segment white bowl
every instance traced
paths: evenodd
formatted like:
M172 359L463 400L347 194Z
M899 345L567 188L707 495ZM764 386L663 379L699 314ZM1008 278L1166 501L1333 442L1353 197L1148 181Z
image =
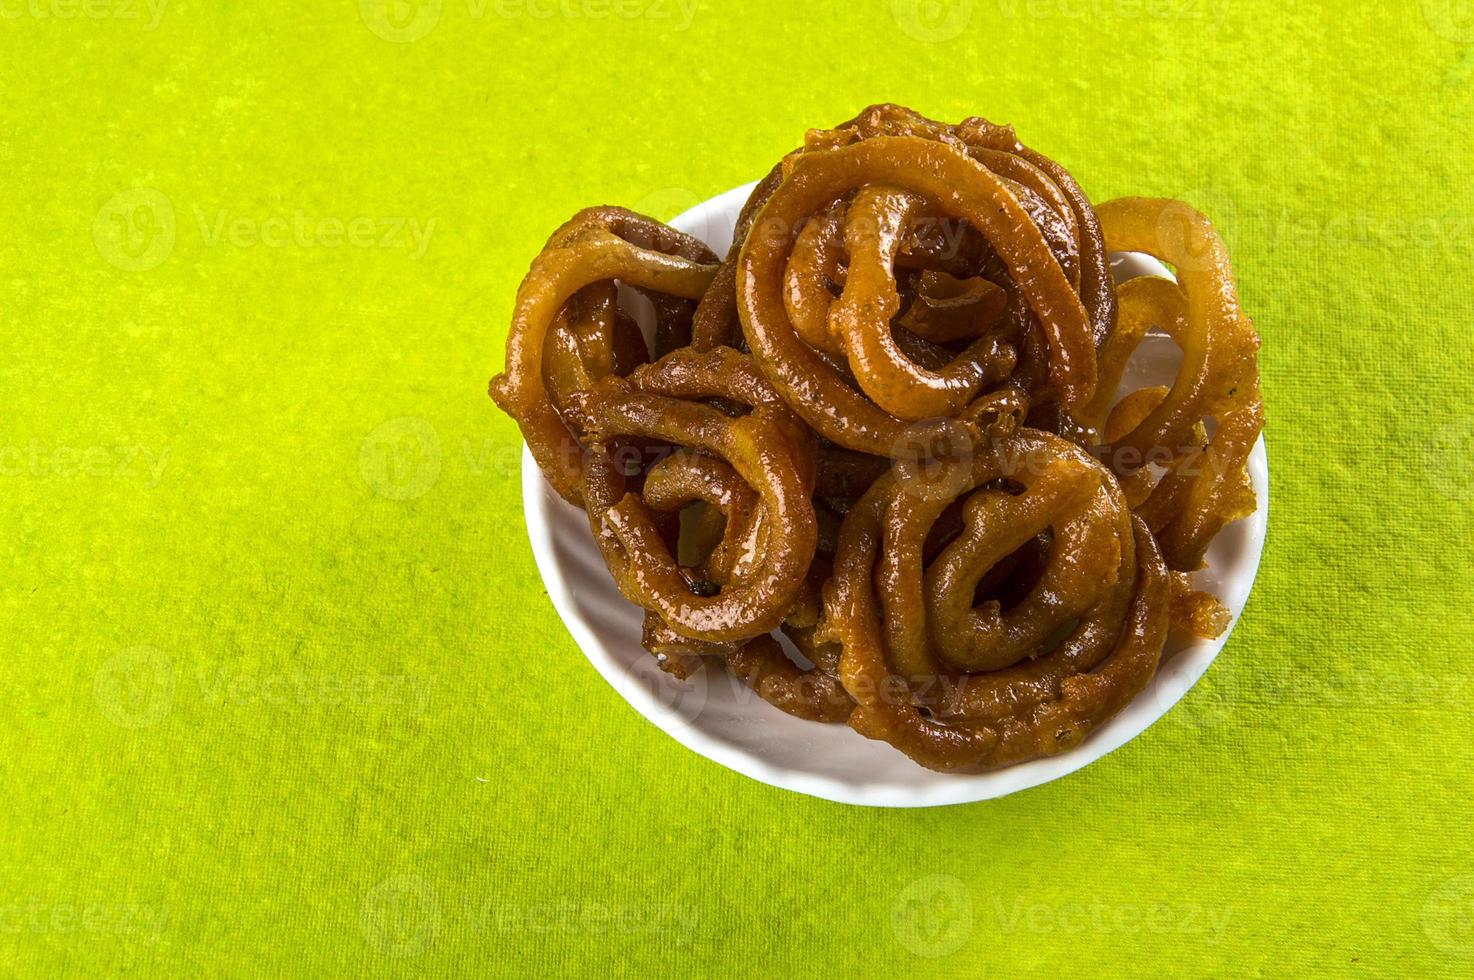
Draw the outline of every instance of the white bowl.
M639 713L686 747L722 765L767 784L841 803L889 807L919 807L966 803L998 797L1060 778L1103 756L1145 731L1190 689L1222 649L1232 628L1216 641L1169 641L1169 658L1155 679L1130 705L1075 748L1060 755L977 775L946 775L924 769L886 743L866 739L843 725L827 725L796 719L772 707L727 672L708 666L683 683L662 671L640 645L642 613L619 595L593 542L584 512L562 501L544 479L525 447L522 462L525 517L536 563L556 610L591 663ZM1250 594L1262 552L1268 513L1268 467L1263 439L1255 447L1248 467L1258 499L1257 513L1226 528L1214 543L1198 582L1228 605L1236 622ZM718 255L726 254L737 216L753 184L710 199L671 221L674 226L704 240ZM1122 387L1170 383L1180 357L1169 339L1148 337ZM1142 255L1111 256L1119 279L1148 272L1167 276L1165 267Z

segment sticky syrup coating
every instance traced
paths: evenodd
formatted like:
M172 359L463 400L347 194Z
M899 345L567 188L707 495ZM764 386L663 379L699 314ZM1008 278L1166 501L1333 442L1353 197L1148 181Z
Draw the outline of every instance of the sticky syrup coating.
M552 234L519 288L494 401L515 420L550 485L584 512L620 594L644 610L643 644L675 678L723 669L775 708L808 722L842 723L938 772L980 772L1066 751L1119 713L1155 676L1169 635L1219 636L1232 623L1228 608L1193 582L1220 530L1256 508L1247 462L1264 424L1254 326L1241 309L1226 248L1207 218L1182 202L1127 197L1095 207L1064 167L1020 142L1012 129L975 117L950 126L896 105L876 105L834 128L812 130L761 179L740 214L727 256L653 219L611 206L584 210ZM1182 363L1171 384L1123 391L1121 382L1148 335L1179 346ZM1174 275L1114 283L1108 253L1143 252L1168 265Z

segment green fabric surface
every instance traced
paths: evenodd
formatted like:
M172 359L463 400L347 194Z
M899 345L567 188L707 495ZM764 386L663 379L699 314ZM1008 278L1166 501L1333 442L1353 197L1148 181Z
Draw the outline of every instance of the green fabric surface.
M373 0L302 4L144 0L0 0L0 636L0 975L453 975L1474 975L1474 854L1470 765L1474 263L1474 13L1457 0L1323 5L1243 0L870 0L831 5L703 0ZM1273 503L1257 590L1223 655L1177 708L1126 747L1064 780L993 802L918 812L849 808L766 787L692 754L636 715L585 661L544 595L521 522L517 430L488 401L516 285L547 233L582 205L616 203L667 216L761 174L810 127L835 123L872 101L898 101L942 118L987 115L1070 167L1091 196L1181 195L1219 221L1261 337Z

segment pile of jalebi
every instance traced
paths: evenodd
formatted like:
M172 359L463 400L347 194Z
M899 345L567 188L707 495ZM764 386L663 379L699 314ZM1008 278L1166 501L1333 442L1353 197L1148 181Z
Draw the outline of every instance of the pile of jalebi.
M883 104L832 130L815 131L753 190L724 262L693 237L618 207L584 210L553 235L521 285L494 399L517 423L549 483L570 503L586 509L591 530L622 594L645 611L644 646L676 677L719 662L777 708L806 719L845 723L938 771L979 771L1065 751L1119 711L1154 677L1170 630L1215 637L1228 627L1228 609L1188 583L1218 531L1256 508L1246 464L1263 424L1253 325L1240 309L1225 249L1206 219L1181 202L1125 198L1094 208L1063 167L1019 143L1011 129L973 118L953 127ZM1150 331L1172 338L1183 356L1173 385L1119 392L1131 355ZM1176 278L1112 279L1110 252L1146 253L1173 268Z

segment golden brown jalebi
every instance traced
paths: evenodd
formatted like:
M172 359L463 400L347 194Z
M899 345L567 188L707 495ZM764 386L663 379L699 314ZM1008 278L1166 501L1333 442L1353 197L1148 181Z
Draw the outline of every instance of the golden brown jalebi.
M1165 331L1183 351L1183 362L1171 389L1147 389L1145 401L1133 407L1129 400L1116 407L1140 417L1121 418L1107 430L1107 457L1118 474L1125 478L1174 570L1191 571L1201 567L1208 544L1225 524L1253 512L1255 503L1245 467L1264 422L1257 367L1258 336L1240 308L1226 250L1206 218L1181 202L1124 198L1102 206L1100 214L1108 245L1116 250L1148 254L1176 268L1177 283L1151 278L1130 280L1121 287L1123 309L1129 302L1132 318ZM1125 360L1144 332L1140 326L1113 339L1104 356L1117 363ZM1148 490L1145 481L1129 479L1154 462L1168 472ZM1217 431L1205 442L1205 419L1213 422ZM1196 250L1187 239L1200 243Z
M678 350L622 379L610 375L575 397L571 413L597 457L605 456L611 439L630 436L653 438L675 449L648 466L637 494L620 466L591 465L584 494L593 532L623 594L646 609L645 642L674 674L685 675L697 655L723 656L734 673L783 710L816 720L842 720L851 704L831 672L798 669L766 633L781 625L805 641L818 615L817 596L804 596L817 542L817 525L812 500L816 470L812 435L786 407L747 356L722 346L711 351ZM706 505L692 515L709 526L688 536L663 529L656 515L676 515L692 504ZM671 550L671 538L694 548L686 565ZM720 399L722 409L701 402Z
M912 421L955 415L972 398L1005 379L1014 367L1014 356L991 326L940 372L917 364L897 348L887 328L900 307L891 267L902 231L915 212L893 195L878 196L867 185L893 186L936 202L943 212L981 230L1005 261L1050 340L1050 379L1068 405L1084 401L1094 390L1095 350L1086 312L1044 236L1001 180L964 152L946 144L915 137L879 136L834 149L803 152L759 215L744 245L737 272L738 302L746 338L763 369L791 405L823 436L852 449L888 456ZM826 317L830 331L844 346L856 386L797 333L784 305L784 279L797 234L807 219L836 198L859 190L849 208L862 212L845 244L854 252L843 290Z
M574 435L569 432L551 395L546 369L555 368L552 386L559 400L618 364L619 330L612 290L615 281L657 295L696 300L704 294L716 272L715 257L700 241L652 220L618 208L592 208L579 213L554 234L522 282L507 342L506 370L491 382L491 393L499 407L516 419L535 459L554 488L571 503L582 503L583 451ZM574 334L572 340L554 336L553 347L563 352L544 363L550 335ZM586 288L581 302L569 305ZM662 306L668 316L679 309Z
M1246 464L1264 423L1253 326L1240 309L1226 251L1206 218L1181 203L1129 198L1094 208L1064 167L1020 143L1011 128L973 119L949 126L895 105L876 105L834 129L814 130L753 189L722 263L696 239L617 207L585 210L554 234L520 287L504 371L491 385L496 403L515 418L547 480L586 517L620 593L645 611L643 645L677 678L719 662L771 704L799 718L847 724L938 771L975 772L1065 751L1115 715L1154 678L1170 630L1215 637L1230 626L1230 610L1191 581L1219 530L1256 507ZM1179 346L1183 361L1171 386L1120 390L1139 345L1153 333ZM1172 268L1175 278L1139 277L1116 286L1107 253L1147 253ZM629 313L628 290L648 299L645 324Z
M818 537L811 499L815 466L812 439L746 357L726 347L706 353L679 350L623 379L609 375L575 397L573 415L587 443L601 456L614 438L642 437L680 448L646 468L640 493L631 492L629 476L617 465L589 466L584 492L593 533L623 593L632 601L656 613L677 632L697 640L735 641L769 632L782 622L806 580ZM677 561L651 512L675 513L697 499L726 511L729 530L710 562L721 571L716 580L701 581ZM747 410L742 414L731 414L700 399L721 399Z
M1167 573L1149 531L1131 514L1115 481L1086 451L1056 436L1025 428L1012 437L995 441L967 461L947 464L963 471L955 499L915 495L889 475L877 482L849 515L842 530L835 573L825 591L830 628L843 646L842 680L860 705L849 723L864 734L887 740L929 768L960 771L988 768L1064 750L1117 711L1152 678L1166 633L1169 597ZM1032 573L1000 579L989 572L1012 560ZM961 505L961 527L941 519L956 504Z
M726 258L694 313L692 329L692 346L699 351L707 351L720 346L742 347L743 343L735 293L736 268L741 246L759 209L765 204L782 179L781 167L774 167L766 177L756 185L740 213L734 228L734 239Z
M1109 248L1148 254L1175 268L1177 282L1149 276L1130 280L1120 286L1120 327L1102 353L1102 370L1113 391L1127 361L1148 330L1154 328L1172 337L1184 358L1171 388L1147 388L1129 394L1111 409L1108 400L1096 397L1081 420L1103 436L1102 454L1123 481L1128 497L1156 536L1170 568L1179 573L1201 569L1208 546L1224 526L1253 512L1257 504L1247 471L1248 458L1265 423L1256 358L1259 341L1251 322L1241 311L1225 247L1205 217L1180 201L1123 199L1103 205L1099 212ZM1209 595L1192 591L1183 575L1174 576L1175 622L1191 632L1215 636L1227 627L1228 611Z

